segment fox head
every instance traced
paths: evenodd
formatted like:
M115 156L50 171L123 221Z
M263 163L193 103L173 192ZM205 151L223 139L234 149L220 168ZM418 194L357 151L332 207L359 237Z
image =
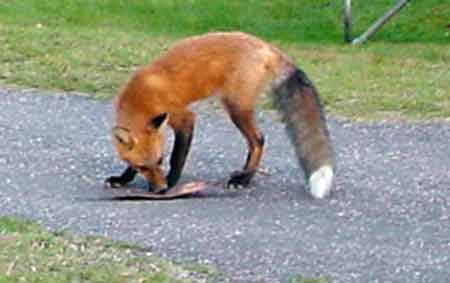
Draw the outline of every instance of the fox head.
M168 121L168 113L163 113L149 119L141 126L137 128L135 124L132 129L126 128L121 126L117 126L112 129L112 134L117 152L120 158L126 162L140 173L144 177L149 181L157 185L163 186L165 181L166 180L161 180L163 156L165 140L164 131Z

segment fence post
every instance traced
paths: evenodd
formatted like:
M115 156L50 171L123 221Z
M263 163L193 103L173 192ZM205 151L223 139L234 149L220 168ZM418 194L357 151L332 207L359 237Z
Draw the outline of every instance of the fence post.
M352 17L351 4L351 0L344 0L344 38L345 42L349 43L352 41L352 37L351 33L352 33L351 27L352 23Z

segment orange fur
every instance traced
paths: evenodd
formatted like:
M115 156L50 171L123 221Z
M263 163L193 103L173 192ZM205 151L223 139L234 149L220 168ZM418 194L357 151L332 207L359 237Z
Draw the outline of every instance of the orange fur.
M189 104L211 96L219 96L231 118L246 138L249 146L249 155L242 171L234 173L236 183L248 184L260 161L263 147L263 137L257 127L253 116L255 103L258 96L279 86L297 69L289 58L275 47L253 36L238 32L214 33L185 39L177 43L164 54L151 63L139 69L124 86L119 93L115 103L116 113L116 127L126 130L128 137L116 137L117 150L121 158L143 175L158 190L171 186L179 179L189 147L194 126L195 115L188 108ZM166 123L175 131L176 138L174 151L171 160L171 170L166 183L159 163L162 155L164 143L163 129ZM162 125L152 126L151 120L165 113L169 115ZM311 123L320 123L314 115L316 109L312 109ZM124 139L131 139L134 145L124 144Z

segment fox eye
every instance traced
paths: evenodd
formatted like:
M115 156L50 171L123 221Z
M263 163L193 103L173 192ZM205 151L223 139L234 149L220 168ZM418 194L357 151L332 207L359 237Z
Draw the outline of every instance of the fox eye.
M118 127L114 127L112 131L114 137L117 142L123 145L124 145L130 150L132 149L134 145L134 141L132 137L130 135L128 130L124 128Z
M131 143L128 143L120 137L118 136L114 137L116 138L117 142L126 147L128 149L126 150L131 150L133 147L133 143L129 142Z
M120 137L121 136L115 135L115 138L119 143L124 144L126 143L125 140Z
M123 136L118 135L114 135L114 137L118 143L125 145L128 145L126 146L131 147L132 143L131 142L128 138L124 138Z

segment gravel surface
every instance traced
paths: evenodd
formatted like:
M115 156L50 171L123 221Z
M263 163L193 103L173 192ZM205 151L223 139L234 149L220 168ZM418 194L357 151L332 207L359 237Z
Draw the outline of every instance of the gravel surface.
M330 128L337 151L338 169L334 194L326 200L313 200L305 192L305 183L282 128L272 113L266 113L259 118L268 144L262 166L270 173L257 175L253 187L242 191L214 190L205 197L167 201L114 201L102 188L102 181L109 175L118 173L125 167L116 159L109 137L112 114L110 102L95 101L81 96L58 95L30 90L0 89L0 214L26 216L55 229L67 229L81 234L98 235L134 242L149 247L154 253L176 261L214 264L224 275L223 280L231 282L287 282L295 276L325 276L336 282L450 282L450 124L445 122L425 123L353 123L331 120ZM245 142L221 111L209 110L199 114L193 146L182 181L201 180L224 181L230 172L241 167L246 157Z

